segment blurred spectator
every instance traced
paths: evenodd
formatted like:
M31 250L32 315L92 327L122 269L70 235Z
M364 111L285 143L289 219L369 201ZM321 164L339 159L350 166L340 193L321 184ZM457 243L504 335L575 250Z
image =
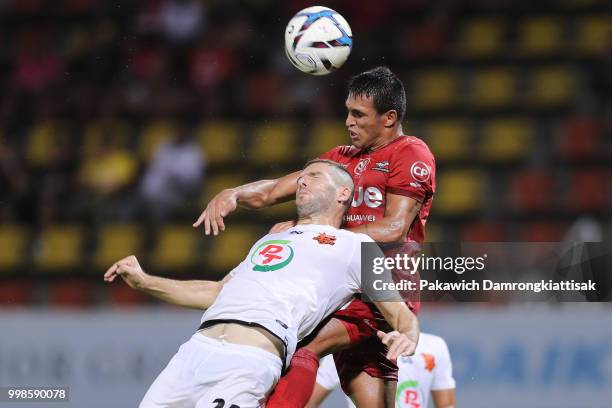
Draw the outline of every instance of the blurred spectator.
M202 28L204 20L204 9L201 0L169 0L162 6L159 18L160 28L167 38L175 42L184 42L193 39Z
M39 92L47 88L60 80L63 70L63 62L51 43L46 33L41 31L27 30L22 33L16 58L14 73L14 79L16 87L29 92Z
M147 210L155 219L165 218L187 201L194 198L201 187L205 162L199 145L193 138L188 129L180 125L170 139L159 146L150 165L145 172L140 189Z

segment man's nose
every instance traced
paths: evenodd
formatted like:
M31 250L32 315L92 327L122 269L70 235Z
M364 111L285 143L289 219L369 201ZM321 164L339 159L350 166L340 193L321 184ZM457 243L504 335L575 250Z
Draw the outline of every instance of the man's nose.
M354 118L349 114L348 113L345 122L345 124L347 128L354 124Z

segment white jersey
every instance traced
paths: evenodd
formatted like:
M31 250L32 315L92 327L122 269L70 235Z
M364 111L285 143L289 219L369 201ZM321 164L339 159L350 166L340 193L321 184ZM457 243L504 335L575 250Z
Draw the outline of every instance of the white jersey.
M360 288L361 242L374 242L368 236L328 226L308 224L296 226L282 233L268 234L254 244L246 258L230 273L231 279L226 283L213 304L203 315L202 322L225 321L236 321L262 327L279 337L287 345L286 361L290 361L298 341L310 334L322 320L345 304Z
M447 345L441 337L421 332L414 356L402 357L398 360L398 379L396 395L396 408L427 408L431 391L455 388L455 381L452 376L452 364Z

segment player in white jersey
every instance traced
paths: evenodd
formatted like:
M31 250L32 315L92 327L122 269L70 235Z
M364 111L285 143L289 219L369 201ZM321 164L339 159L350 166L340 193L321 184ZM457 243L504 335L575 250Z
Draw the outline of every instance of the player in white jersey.
M455 392L455 381L452 375L452 363L446 342L441 337L421 332L417 347L414 355L399 358L397 363L399 369L395 403L395 408L427 408L431 394L434 408L452 408L456 407ZM339 380L332 356L326 356L321 362L317 375L315 390L306 408L317 408L333 389L339 386ZM349 400L348 405L353 406Z
M111 281L119 275L130 285L174 304L205 309L199 331L183 345L151 386L139 407L249 408L262 406L296 348L298 342L311 333L323 319L348 302L360 288L361 242L373 242L368 236L339 229L343 215L353 196L353 179L339 164L325 160L315 160L307 165L299 177L296 198L299 223L285 232L266 235L253 246L245 259L220 282L198 281L176 281L147 275L140 267L135 257L131 256L116 263L105 273L105 280ZM416 318L403 302L374 302L395 330L386 334L379 332L380 340L389 346L389 358L393 359L413 353L418 337L418 326Z

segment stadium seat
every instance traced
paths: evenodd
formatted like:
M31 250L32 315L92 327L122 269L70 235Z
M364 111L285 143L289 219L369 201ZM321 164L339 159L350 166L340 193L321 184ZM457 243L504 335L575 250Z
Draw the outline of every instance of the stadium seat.
M150 161L153 157L159 145L172 136L175 130L174 124L172 122L164 120L153 122L146 125L141 132L140 143L138 150L139 156L145 163Z
M461 232L461 242L502 242L507 240L504 224L490 221L475 221L477 222L470 223L462 227Z
M546 16L540 16L536 17L530 17L526 18L519 23L519 27L517 49L518 54L522 56L537 57L546 57L562 51L561 47L563 44L562 36L563 32L563 23L558 17Z
M296 147L297 141L297 128L294 123L279 121L260 124L256 127L252 136L253 142L250 151L250 160L254 163L260 165L267 165L291 162L294 158L293 154L297 151Z
M251 246L260 238L258 230L252 226L246 225L232 225L232 228L228 228L227 230L216 237L212 238L212 244L206 256L206 265L209 265L217 271L221 271L223 276L236 266L246 257Z
M441 223L432 222L428 222L425 229L425 242L444 242L446 236L444 233L444 229Z
M119 280L117 280L110 284L107 289L108 290L109 300L114 306L124 307L129 306L139 306L148 303L152 298L140 291L132 289L126 284Z
M409 99L409 103L418 109L431 110L445 109L454 106L457 102L457 91L458 83L456 74L453 70L439 69L429 69L415 74L413 81L413 90Z
M561 66L532 69L531 73L529 102L536 107L549 108L558 108L566 106L572 103L574 93L575 79L575 75L569 68Z
M81 262L84 237L80 226L72 225L56 225L45 228L39 238L39 242L35 244L34 257L34 263L37 268L42 271L49 271L60 272L82 267Z
M34 299L34 288L31 282L20 279L18 280L6 280L0 281L0 307L3 309L11 307L25 307L32 303Z
M562 240L565 230L564 226L557 223L547 222L533 222L519 227L517 239L518 242L558 242Z
M451 161L468 159L470 155L471 137L470 126L466 121L458 119L447 119L445 120L438 120L427 123L424 128L424 136L438 163Z
M25 226L13 224L0 225L0 273L10 273L23 266L25 260L27 244L28 244L28 232Z
M483 161L494 163L505 163L517 161L523 159L532 149L533 127L533 123L527 119L515 118L506 118L502 119L496 119L486 122L483 127L482 136L482 140L480 146L480 154Z
M480 172L472 170L457 170L450 172L442 173L438 180L437 190L433 203L432 213L443 216L455 216L467 214L475 212L481 208L483 202L484 184L485 178Z
M593 55L601 54L605 45L608 44L612 35L612 19L609 14L596 15L588 16L578 19L577 32L575 36L575 51L580 54Z
M33 127L28 136L26 150L26 159L28 164L33 167L38 168L46 167L53 159L54 153L54 149L61 139L70 137L64 124L54 121L45 121L37 124Z
M86 157L90 157L96 155L103 144L107 143L106 137L111 137L115 140L117 140L117 146L125 147L129 145L132 134L130 126L124 121L117 119L104 119L94 122L85 129L83 143L82 151Z
M500 54L503 49L505 32L505 24L501 19L484 17L465 21L460 29L458 41L456 47L458 54L463 57L473 58L488 57L494 56Z
M571 175L570 188L568 200L568 210L578 213L591 212L609 212L612 207L612 203L610 200L610 182L612 174L607 170L580 170Z
M350 144L350 140L346 126L342 121L318 121L312 126L308 139L308 144L306 150L308 157L315 158L335 147L341 145L346 145Z
M511 200L512 210L519 213L540 212L546 211L549 212L555 210L554 206L559 201L557 196L554 194L555 190L554 180L551 174L547 170L533 169L527 169L517 173L513 173L510 187L511 189Z
M240 157L242 149L240 141L239 124L234 122L205 122L197 129L196 133L206 161L212 165L231 163Z
M603 144L601 138L601 126L594 118L588 117L575 117L565 120L561 125L561 139L558 150L559 155L564 159L571 160L589 159L601 155Z
M469 96L469 104L473 107L479 109L486 109L506 107L514 103L517 87L514 74L511 69L505 68L489 68L483 70L475 71L472 80L472 84Z
M142 237L142 233L139 227L133 224L114 224L105 226L99 231L97 247L93 257L93 263L97 270L104 270L109 267L112 263L126 256L139 253L141 247Z
M67 279L50 283L48 287L48 298L47 300L50 306L61 308L82 308L90 306L94 303L94 295L92 283L88 281L75 279Z
M245 179L244 175L240 173L224 173L220 174L211 174L206 178L203 192L199 202L206 205L215 195L225 189L235 187L250 181L255 181L255 179L251 180Z
M157 232L156 242L150 256L151 264L155 268L162 272L174 272L184 270L195 265L198 258L199 250L199 244L201 236L201 232L188 225L165 225Z

